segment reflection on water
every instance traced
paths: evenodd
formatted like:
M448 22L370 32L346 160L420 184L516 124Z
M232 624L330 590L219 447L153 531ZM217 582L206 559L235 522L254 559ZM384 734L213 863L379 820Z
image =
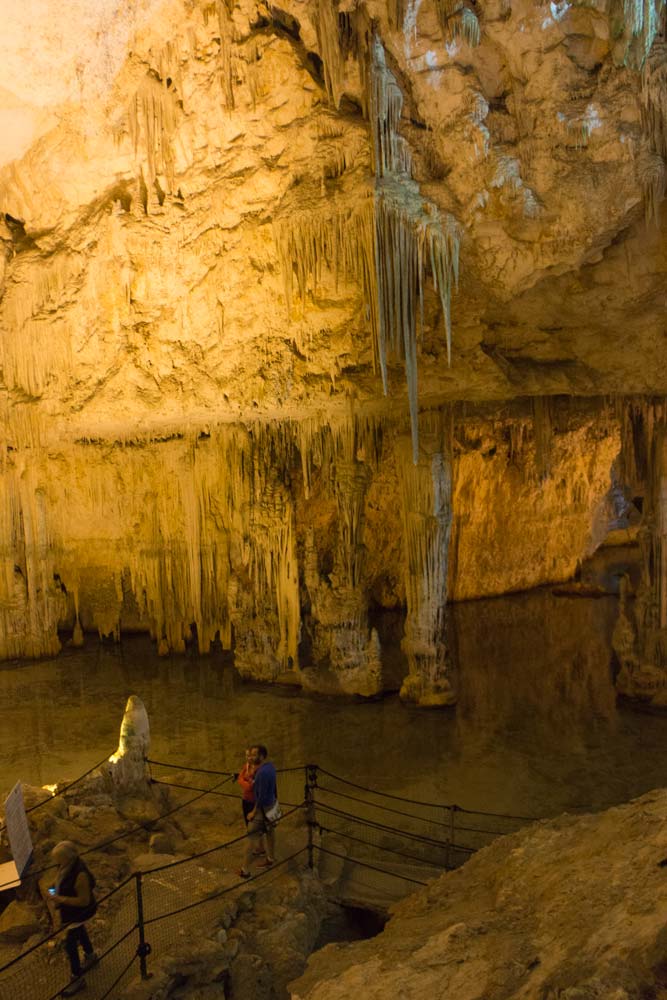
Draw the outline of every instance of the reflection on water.
M452 644L459 666L459 703L456 709L429 712L403 706L394 694L372 704L321 700L287 690L243 684L223 657L158 659L147 637L125 639L121 647L100 647L90 639L85 650L67 650L56 660L0 666L0 792L5 793L19 777L36 785L77 775L115 749L125 698L135 692L145 700L151 720L154 758L233 769L249 740L266 741L276 762L284 767L311 760L359 782L403 794L493 811L546 815L566 809L621 801L667 782L667 718L617 709L610 671L610 637L616 613L616 599L554 598L547 590L528 594L456 605L452 610Z

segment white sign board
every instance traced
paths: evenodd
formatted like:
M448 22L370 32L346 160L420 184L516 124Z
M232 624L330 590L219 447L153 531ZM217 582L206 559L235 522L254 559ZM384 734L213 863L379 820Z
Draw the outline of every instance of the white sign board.
M5 824L10 847L13 857L13 861L0 865L0 891L18 886L23 872L29 863L33 850L26 812L24 806L21 783L17 782L5 801Z

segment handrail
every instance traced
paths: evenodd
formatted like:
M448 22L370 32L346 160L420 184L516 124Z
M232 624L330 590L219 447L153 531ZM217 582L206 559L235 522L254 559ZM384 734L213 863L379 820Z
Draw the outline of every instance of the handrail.
M139 932L139 948L103 996L109 996L139 957L142 975L146 975L146 959L151 947L145 943L145 927L173 917L240 889L244 884L268 878L307 851L309 867L313 866L313 850L340 859L351 865L358 866L423 887L427 882L356 857L313 843L313 830L339 837L369 849L426 867L450 869L451 852L471 855L477 848L455 843L457 833L475 833L493 837L502 835L503 831L456 825L456 813L531 822L534 818L464 809L458 806L411 799L369 788L339 776L315 764L308 764L298 768L284 768L279 773L300 770L304 772L305 801L291 805L278 822L282 822L303 809L307 822L308 844L267 868L204 897L148 919L143 916L141 880L240 844L247 839L247 832L190 856L179 858L139 874L130 875L98 900L98 907L136 879L137 913L135 922L117 941L100 955L103 960L134 932ZM220 777L208 788L150 777L152 784L196 792L193 796L159 816L162 821L209 795L231 798L238 796L220 789L235 777L234 773L147 759L146 764ZM410 812L317 783L318 773L368 795L414 806L449 810L449 823L415 812ZM350 813L326 802L329 795L410 820L405 829ZM351 823L385 836L389 843L373 843L345 829L338 830L318 822L318 812L349 827ZM66 925L46 936L0 968L1 975L30 956L38 949L67 931ZM132 823L128 830L81 851L82 855L101 850L135 833L153 828L154 823ZM444 865L401 849L401 840L423 845L426 851L446 851ZM443 830L442 838L435 830L433 836L422 835L408 828L420 822ZM63 794L104 763L102 761L59 790L57 794ZM50 865L28 875L35 878L57 866ZM45 799L26 811L31 812L51 800ZM48 1000L56 1000L60 991Z

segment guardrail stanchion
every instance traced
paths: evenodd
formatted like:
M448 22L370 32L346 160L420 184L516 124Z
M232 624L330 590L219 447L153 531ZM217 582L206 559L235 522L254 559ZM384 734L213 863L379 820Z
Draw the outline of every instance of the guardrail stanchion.
M317 824L316 811L315 790L317 786L317 765L309 764L305 766L305 776L304 797L308 835L308 843L307 847L308 859L308 865L311 870L314 866L314 830Z
M147 980L150 976L147 970L147 957L151 952L151 946L145 941L145 934L143 904L142 877L142 872L138 871L135 875L135 882L137 909L137 925L139 936L139 944L137 950L137 954L139 958L141 976L142 980Z

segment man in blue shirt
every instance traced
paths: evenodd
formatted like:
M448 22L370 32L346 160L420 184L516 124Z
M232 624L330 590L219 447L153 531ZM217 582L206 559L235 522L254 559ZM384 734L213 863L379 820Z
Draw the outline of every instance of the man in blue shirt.
M277 786L276 769L268 759L268 751L264 745L256 745L250 749L257 768L254 775L254 784L253 788L255 799L254 809L248 813L248 839L244 866L237 873L243 878L250 877L250 864L259 842L264 835L266 854L265 860L258 864L258 868L269 868L274 864L275 852L275 822L277 818Z

